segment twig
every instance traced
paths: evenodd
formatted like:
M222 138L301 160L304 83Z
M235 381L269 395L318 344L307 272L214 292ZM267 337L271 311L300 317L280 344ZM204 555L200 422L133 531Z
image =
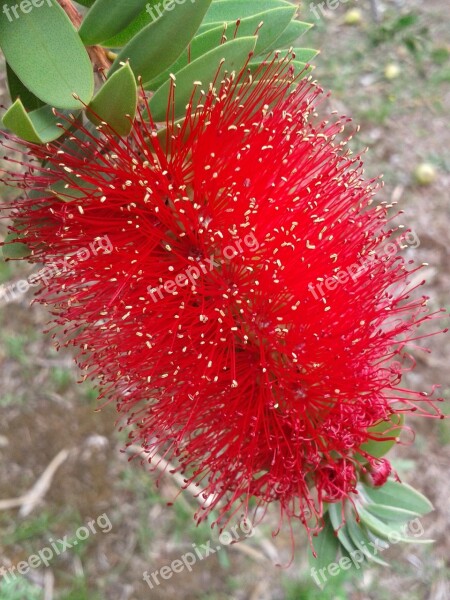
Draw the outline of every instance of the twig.
M381 10L379 4L379 0L370 0L371 9L373 18L376 23L380 23L381 21Z
M267 593L268 591L267 586L267 582L264 578L263 580L259 581L253 591L250 597L250 600L260 600L263 598L267 598Z
M97 67L97 71L102 72L109 69L111 65L111 63L108 58L108 54L106 50L101 47L96 45L94 46L87 47L87 50L93 64ZM74 6L71 0L58 0L58 2L68 16L75 28L79 29L82 21L82 17L78 10Z
M79 12L73 5L71 0L58 0L58 2L63 9L69 17L74 26L78 29L80 27L82 20L81 14Z
M146 451L142 447L135 445L129 445L126 450L129 453L136 455L146 455L152 458L151 463L160 471L170 475L176 482L181 487L192 495L194 499L204 507L208 507L212 503L215 498L213 495L207 495L193 484L186 485L186 479L179 473L175 472L175 466L157 454L152 454ZM259 544L264 549L266 554L264 554L252 547L241 543L234 543L229 546L259 562L266 562L268 558L278 563L278 553L274 545L268 540L260 535L255 530L256 537Z
M52 571L48 569L45 571L44 582L44 600L53 600L54 596L53 591L54 593L54 575Z
M137 455L140 454L146 455L152 458L151 464L155 466L159 471L167 473L175 480L177 484L192 495L198 503L207 508L214 500L214 496L211 495L206 498L200 489L193 484L186 485L186 480L180 473L174 472L176 467L159 455L146 452L142 447L135 445L131 445L126 449L128 453Z
M23 495L19 497L11 499L0 500L0 510L6 510L11 508L20 507L19 516L24 517L30 514L40 500L44 497L48 490L55 474L57 470L69 455L69 451L63 448L53 459L29 491Z
M266 556L251 546L240 543L235 543L228 546L228 547L245 554L258 562L267 562L267 556Z

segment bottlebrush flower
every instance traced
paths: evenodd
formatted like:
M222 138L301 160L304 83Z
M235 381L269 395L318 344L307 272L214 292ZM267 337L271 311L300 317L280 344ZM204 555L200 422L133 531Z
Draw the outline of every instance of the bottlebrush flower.
M368 429L396 412L439 413L426 395L400 387L402 373L409 369L418 326L435 315L428 314L425 297L414 296L407 278L421 267L409 267L397 252L384 252L385 244L400 232L389 226L387 204L372 202L378 184L362 180L362 158L350 154L342 135L346 120L321 121L315 113L323 92L306 78L294 86L288 60L275 59L252 80L245 71L225 77L200 95L197 85L181 125L170 119L176 88L173 84L168 108L167 135L162 139L144 107L126 140L106 129L94 136L75 121L70 141L42 146L27 144L26 174L8 177L24 191L10 211L22 239L32 251L31 262L48 263L58 259L72 260L72 267L57 273L35 298L52 309L55 336L78 349L77 360L87 378L100 380L101 396L114 401L131 428L130 443L138 441L151 453L173 458L188 482L196 482L205 494L199 520L216 508L221 526L236 512L278 503L281 521L298 518L310 532L319 529L324 502L339 501L355 491L362 456L370 458L361 446L372 438L389 439L389 433L372 435ZM114 250L90 255L89 260L73 260L79 250L107 235ZM61 179L67 186L66 191L48 192ZM357 277L352 269L363 259L366 266Z

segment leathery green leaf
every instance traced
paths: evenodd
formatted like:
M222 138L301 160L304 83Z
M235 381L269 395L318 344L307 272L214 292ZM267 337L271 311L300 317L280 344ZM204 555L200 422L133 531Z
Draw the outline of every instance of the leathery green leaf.
M236 34L236 38L243 37L253 36L261 22L264 23L258 32L258 40L255 47L255 53L263 51L277 36L289 21L293 13L292 9L283 7L264 12L242 20ZM196 36L189 45L189 50L185 50L178 60L162 74L152 81L145 83L145 89L158 89L165 81L169 77L170 73L176 74L191 62L217 47L223 42L223 37L224 29L223 24L204 31L202 34Z
M118 48L122 47L138 34L144 27L160 18L163 13L163 5L161 4L161 0L148 0L146 7L140 13L130 24L116 35L103 42L103 45L112 48Z
M356 550L356 546L353 543L348 532L346 524L342 522L342 518L341 514L342 508L342 503L338 502L339 503L331 503L329 506L328 513L332 527L340 543L350 555Z
M200 82L206 90L218 73L217 79L219 82L225 70L229 72L242 68L247 58L254 48L257 41L257 37L246 37L233 40L209 52L191 63L177 74L174 104L171 108L177 118L183 115L192 93L195 82ZM154 121L165 121L166 113L171 82L168 81L156 91L149 104Z
M224 33L227 38L241 37L258 35L258 41L255 48L255 53L257 54L262 52L279 38L279 37L288 26L292 19L295 13L295 7L291 6L282 6L268 10L259 12L256 14L240 19L239 26L236 28L236 20L231 20L225 21L227 27L224 31L224 24L210 23L212 24L202 25L201 29L202 35L212 29ZM220 34L216 37L220 40Z
M198 29L205 13L211 3L211 0L196 0L195 3L187 2L180 5L174 5L174 10L164 12L160 18L142 29L121 51L111 67L110 74L117 70L121 64L128 60L136 77L141 77L143 82L153 79L174 63L189 43Z
M19 241L21 238L20 234L13 232L9 232L4 240L4 244L2 247L2 253L5 259L21 259L30 256L31 252L29 248L26 245Z
M89 109L86 113L88 117L94 124L98 124L104 121L119 135L126 135L130 132L136 111L138 97L138 93L135 78L129 64L125 64L108 79L96 95L89 105Z
M378 554L384 547L375 543L370 539L370 535L365 527L360 523L356 522L354 513L348 517L346 525L347 526L347 530L352 541L356 547L364 556L377 563L383 566L388 566L388 564L380 558L379 559Z
M311 568L316 568L316 570L327 567L330 563L335 561L339 548L339 543L327 514L324 518L325 523L324 527L320 533L313 540L314 549L318 558L314 558L311 551L309 551L309 563Z
M19 98L27 110L33 110L39 108L45 104L28 90L14 72L10 66L6 64L7 81L10 95L12 102Z
M98 44L117 34L130 24L140 13L149 0L96 0L84 19L79 31L79 35L86 45L91 45Z
M404 420L403 414L393 413L388 421L383 421L368 429L369 434L379 439L371 439L360 447L362 450L372 456L379 458L383 456L396 444L396 440L401 433ZM358 454L357 459L364 461L367 460ZM392 439L384 441L382 439L387 437Z
M429 500L422 494L406 483L401 483L396 481L388 480L385 484L380 487L373 488L366 485L362 486L364 492L373 503L384 505L397 507L417 513L421 515L429 513L433 510L433 506Z
M64 132L64 128L57 126L58 120L49 106L44 106L34 111L27 113L20 99L17 99L5 114L3 118L3 124L21 138L27 141L38 144L52 141L61 136Z
M75 94L85 103L90 103L94 90L94 79L92 66L85 48L76 30L65 12L55 0L45 0L42 6L36 7L28 3L26 12L13 0L6 0L0 13L0 45L8 63L25 86L38 98L48 104L59 108L72 109L80 108L80 103Z
M222 23L246 18L268 10L281 7L286 8L296 8L293 4L284 0L216 0L211 6L204 18L203 25L207 25L211 23Z
M288 49L296 43L301 36L309 30L312 26L312 24L296 20L293 20L288 26L278 39L270 46L269 50L279 50Z

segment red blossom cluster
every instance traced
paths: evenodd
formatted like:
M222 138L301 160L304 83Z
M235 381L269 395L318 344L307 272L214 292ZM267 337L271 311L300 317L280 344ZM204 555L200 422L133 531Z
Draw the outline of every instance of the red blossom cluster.
M72 253L88 241L107 235L113 249L56 276L36 297L53 311L55 335L78 348L77 360L88 378L99 380L102 397L113 400L131 428L130 443L139 442L150 452L174 459L187 481L197 483L207 499L198 516L200 520L216 508L221 526L234 514L277 502L280 508L280 520L297 518L312 532L319 526L324 502L340 501L354 491L360 467L356 454L370 458L360 447L375 436L367 430L396 412L416 411L426 415L434 406L425 395L400 387L401 374L409 368L418 326L435 315L429 315L425 297L413 293L407 278L418 270L399 255L370 260L363 274L315 299L307 285L377 253L397 232L389 224L386 205L372 200L378 184L363 180L361 158L348 152L343 134L346 119L323 121L315 114L323 92L309 80L293 81L288 62L277 58L250 78L246 71L228 75L203 92L196 86L182 123L171 118L176 85L171 90L166 131L161 132L152 120L145 100L128 138L121 138L106 127L95 132L74 122L71 139L42 146L29 144L25 175L9 176L24 192L9 210L34 262L49 262ZM147 293L208 259L216 266L177 286L156 303ZM258 243L224 259L224 249L251 234ZM67 187L50 192L61 179Z

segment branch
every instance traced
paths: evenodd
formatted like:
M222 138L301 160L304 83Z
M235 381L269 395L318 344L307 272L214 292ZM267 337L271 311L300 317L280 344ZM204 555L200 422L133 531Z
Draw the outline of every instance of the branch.
M175 467L158 454L151 454L138 445L131 445L126 448L126 452L135 456L142 455L153 458L151 464L161 472L173 478L178 485L191 494L193 498L203 506L208 506L214 500L214 496L210 495L205 498L206 494L200 491L198 487L193 484L186 486L186 482L183 476L179 473L175 472ZM255 539L264 550L265 554L248 545L238 543L229 545L229 547L250 557L259 562L265 562L269 558L275 562L279 562L278 552L271 542L254 530Z
M39 501L43 499L49 488L57 470L69 456L69 450L63 449L56 455L29 491L19 497L11 499L0 500L0 510L5 510L21 506L19 515L24 517L31 513Z
M96 68L97 72L102 72L109 69L111 65L107 51L100 46L99 45L87 47L87 51L93 64ZM82 21L82 17L78 10L74 6L71 0L58 0L59 5L61 6L68 16L75 28L78 30Z

